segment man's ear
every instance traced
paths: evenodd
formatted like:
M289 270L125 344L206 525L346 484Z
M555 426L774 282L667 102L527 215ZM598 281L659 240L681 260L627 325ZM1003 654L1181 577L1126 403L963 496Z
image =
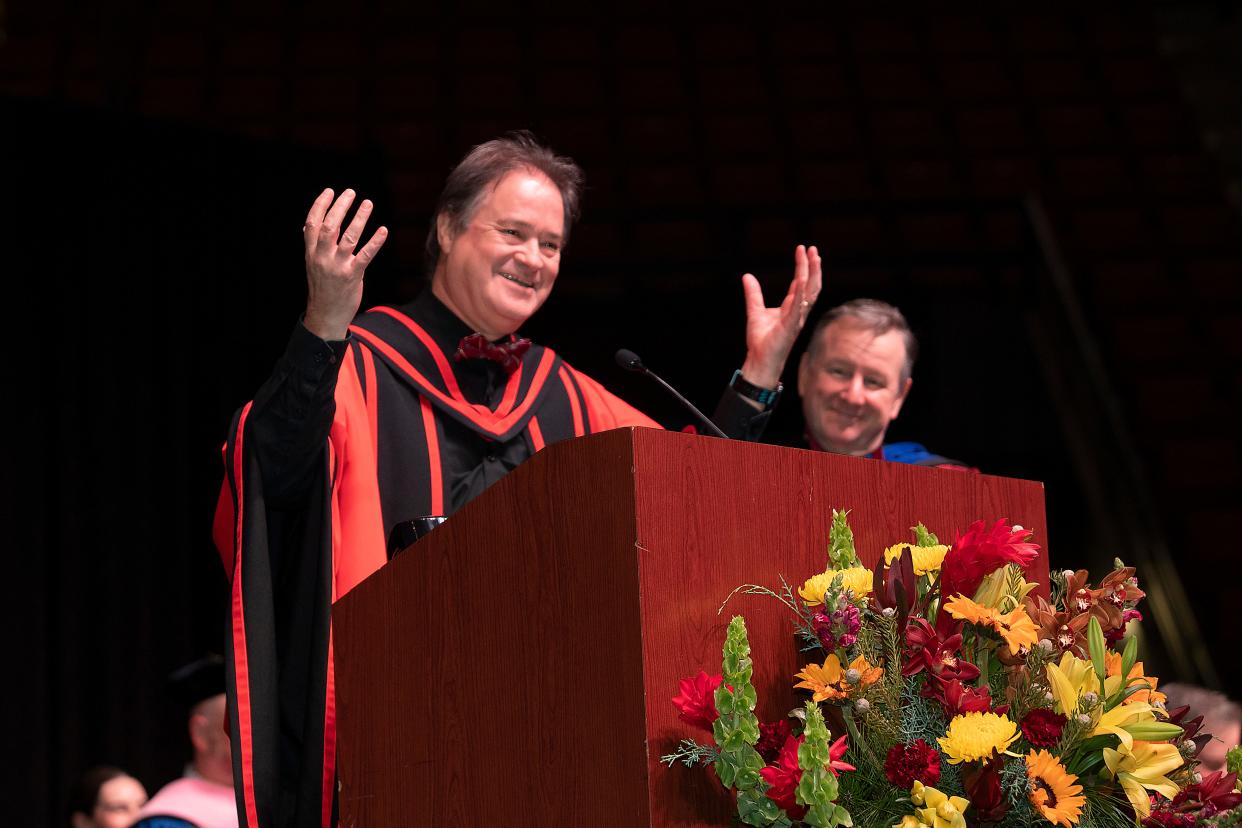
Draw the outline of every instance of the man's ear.
M436 217L437 241L442 255L448 254L451 249L455 236L453 230L451 218L445 213L441 213Z
M206 731L210 724L207 716L201 713L193 713L188 720L188 730L190 741L196 752L203 752L210 743L209 735Z
M75 811L72 815L72 820L73 828L90 828L93 824L93 819L82 813Z

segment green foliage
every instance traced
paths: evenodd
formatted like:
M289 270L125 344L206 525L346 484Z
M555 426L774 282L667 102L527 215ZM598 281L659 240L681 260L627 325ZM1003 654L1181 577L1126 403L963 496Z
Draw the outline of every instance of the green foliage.
M778 826L778 828L789 828L793 824L784 811L761 790L755 788L745 791L739 792L737 799L738 816L741 823L746 825L761 826Z
M1049 605L1055 608L1064 608L1064 600L1066 596L1067 588L1067 582L1064 576L1064 572L1060 570L1052 570L1049 574Z
M869 663L886 665L882 679L868 687L863 696L870 705L870 710L862 715L866 731L871 737L871 745L880 755L900 739L900 720L902 677L900 673L900 641L896 631L896 620L868 611L854 649L866 658Z
M999 828L1027 828L1041 822L1048 824L1029 802L1028 793L1028 783L1025 760L1021 758L1008 758L1000 773L1001 787L1009 806L1009 810L999 824Z
M1242 806L1239 806L1204 821L1205 825L1211 828L1237 828L1242 825Z
M902 727L901 742L908 744L917 739L922 739L931 746L938 749L937 738L945 734L947 723L939 703L921 696L918 691L919 683L917 677L904 679L901 700L901 711Z
M811 613L800 600L794 597L793 588L782 576L780 576L782 589L778 592L766 586L754 584L744 584L731 591L718 610L719 615L735 595L756 595L775 598L793 612L799 620L795 622L795 635L803 642L798 651L805 652L816 649L824 649L812 626Z
M671 767L679 761L687 767L694 767L700 765L706 765L716 761L719 755L717 749L713 746L701 744L691 739L683 739L674 752L661 756L659 761Z
M1096 617L1092 616L1087 626L1087 642L1090 656L1094 671L1101 687L1103 687L1107 677L1105 656L1106 650L1106 645L1101 625Z
M713 735L720 751L714 767L722 783L741 792L755 788L760 782L759 770L764 766L763 760L753 747L759 737L758 721L753 712L757 700L755 688L751 682L753 669L744 618L735 615L729 625L723 650L722 668L723 680L715 692L714 700L719 716L713 724Z
M838 795L838 785L836 775L829 769L831 742L831 737L818 705L808 701L805 708L805 719L804 740L798 750L799 766L803 772L794 796L797 802L808 807L804 822L816 828L834 828L839 825L852 826L853 822L849 812L835 802Z
M830 531L830 538L827 569L843 569L860 565L855 549L853 533L848 523L849 510L840 511L833 509L832 525Z
M1099 789L1088 788L1084 789L1085 803L1077 828L1134 828L1135 820L1127 805L1123 807L1124 797L1117 798Z
M1242 774L1242 746L1236 746L1227 752L1226 761L1228 771Z
M1123 658L1122 669L1120 675L1128 677L1137 659L1137 652L1138 642L1136 636L1130 636L1126 641L1123 651Z
M1053 648L1046 650L1039 645L1032 647L1025 660L1025 671L1019 672L1012 682L1013 695L1011 705L1010 717L1019 722L1031 710L1038 707L1049 707L1046 696L1050 689L1046 675L1046 667L1050 662L1055 661Z
M940 542L935 534L929 531L925 525L920 522L915 526L911 528L915 535L916 539L915 546L922 547L928 547L940 545Z

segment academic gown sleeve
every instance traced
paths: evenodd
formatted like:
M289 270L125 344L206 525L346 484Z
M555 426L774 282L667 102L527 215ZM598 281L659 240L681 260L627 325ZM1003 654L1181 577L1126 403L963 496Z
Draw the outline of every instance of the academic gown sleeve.
M343 353L333 371L326 429L303 411L323 388L296 363L280 364L259 395L235 416L223 452L226 472L215 519L215 539L230 580L230 625L227 645L228 713L240 820L243 827L335 825L335 722L331 652L330 606L333 600L384 562L382 527L366 407L352 360ZM261 402L275 400L281 416L301 417L302 425L320 429L310 436L265 429ZM268 493L269 478L264 469L275 456L287 465L275 476L282 491L275 497ZM310 458L281 456L306 440ZM301 477L296 490L287 483L292 469ZM348 557L339 553L343 544L352 551ZM296 331L289 351L298 348Z

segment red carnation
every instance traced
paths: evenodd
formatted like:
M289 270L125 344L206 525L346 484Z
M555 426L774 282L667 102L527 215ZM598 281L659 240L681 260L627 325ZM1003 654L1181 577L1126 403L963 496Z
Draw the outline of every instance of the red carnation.
M673 704L680 710L679 719L691 725L712 732L712 725L719 715L714 703L714 692L722 681L722 675L709 676L701 669L695 677L680 679L680 694L672 699Z
M755 745L756 750L767 764L776 761L782 747L792 733L792 727L789 719L785 718L772 723L759 723L760 736Z
M1046 748L1057 746L1067 720L1065 716L1044 708L1034 708L1020 721L1020 727L1025 738L1032 746Z
M1032 535L1032 530L1010 527L1002 518L989 528L982 519L972 524L963 535L958 535L944 559L941 570L941 595L947 597L959 594L973 596L985 576L1009 562L1025 568L1037 558L1039 546L1025 541ZM941 618L947 618L949 613L941 613Z
M887 778L892 784L903 791L909 790L915 781L920 781L926 786L933 786L938 783L940 776L940 754L921 739L917 739L913 744L907 745L897 744L890 749L885 760L884 771Z

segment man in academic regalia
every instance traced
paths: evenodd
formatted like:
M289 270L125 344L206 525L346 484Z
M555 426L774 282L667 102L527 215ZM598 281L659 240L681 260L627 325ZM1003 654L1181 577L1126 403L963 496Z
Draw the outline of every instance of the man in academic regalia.
M304 228L308 286L307 308L271 378L236 416L225 449L226 478L217 510L215 539L233 583L229 708L240 815L245 826L334 824L335 733L329 604L386 562L385 536L396 523L415 517L450 514L548 443L618 427L658 425L553 353L514 335L550 296L578 206L581 173L571 160L557 156L522 132L473 149L450 175L436 209L427 244L432 286L406 306L376 309L357 317L365 270L387 238L383 227L362 243L372 204L364 200L346 224L355 193L324 191L311 207ZM783 365L821 286L818 251L797 248L793 281L780 307L766 308L756 278L744 275L747 357L721 401L715 420L730 437L757 438L777 397Z
M168 689L171 696L188 711L187 726L192 756L183 776L164 786L141 808L135 828L236 828L238 821L229 738L224 728L226 704L224 659L214 653L181 667L169 676Z
M871 299L856 299L828 310L817 322L799 364L797 388L802 401L807 443L813 449L895 462L964 470L970 468L958 461L931 453L918 442L883 443L888 425L897 417L912 387L912 372L918 344L902 312L888 303Z

